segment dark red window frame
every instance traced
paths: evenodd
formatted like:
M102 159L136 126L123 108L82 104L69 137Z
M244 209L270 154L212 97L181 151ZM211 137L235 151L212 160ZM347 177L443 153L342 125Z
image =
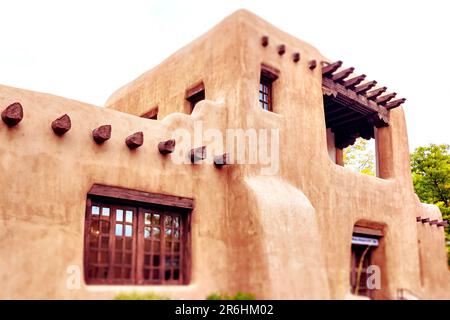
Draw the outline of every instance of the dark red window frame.
M278 71L273 68L263 65L261 71L260 77L259 92L259 103L262 109L273 112L273 83L278 77Z
M200 101L205 100L205 88L203 83L201 83L186 91L186 100L189 102L190 106L190 112L192 113L193 110L196 104Z
M135 190L98 185L94 185L88 195L85 226L85 252L84 256L85 280L87 284L161 285L168 284L188 284L190 277L190 212L193 207L193 199L157 194L152 194ZM118 197L111 197L114 193Z

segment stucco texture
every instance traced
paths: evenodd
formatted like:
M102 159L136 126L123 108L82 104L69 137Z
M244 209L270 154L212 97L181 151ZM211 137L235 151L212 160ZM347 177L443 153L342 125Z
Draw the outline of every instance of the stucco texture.
M0 107L5 107L14 102L20 102L24 109L24 118L15 128L0 124L0 178L2 185L0 195L0 299L26 298L67 299L113 298L118 292L149 291L175 298L203 299L212 292L250 292L262 299L351 299L349 283L352 228L357 221L382 225L385 233L381 244L382 286L378 298L395 299L399 289L404 289L421 298L450 298L450 279L445 252L443 228L415 222L417 216L442 219L437 207L421 204L414 192L411 179L406 124L402 107L390 111L390 127L376 129L380 178L362 175L333 163L328 155L323 102L321 67L308 69L308 60L327 61L315 48L281 31L247 11L240 10L156 67L114 93L103 108L59 97L0 85ZM190 284L175 286L114 286L86 285L83 280L78 290L67 289L67 267L75 265L83 272L84 225L87 193L94 183L193 198L196 204L192 214L192 274ZM177 164L170 160L174 155L162 156L158 151L158 142L171 138L176 128L194 132L195 121L202 121L203 128L213 128L224 132L228 128L278 129L280 134L279 171L272 175L261 175L262 164L236 164L217 168L209 161L197 164ZM279 77L274 84L273 113L262 110L257 102L261 63L279 70ZM204 82L206 97L190 114L185 90ZM72 119L72 129L60 138L50 128L52 120L67 113ZM93 142L92 129L104 124L112 124L112 138L101 146ZM126 137L137 131L144 132L144 146L130 151L124 142ZM138 117L158 105L158 121ZM187 155L189 147L177 140L176 152ZM280 44L286 44L286 53L280 57L275 48ZM265 48L259 43L262 35L269 35L269 45ZM291 58L293 52L301 52L301 60L295 64ZM208 152L208 160L212 159L214 152ZM214 150L206 141L207 150Z

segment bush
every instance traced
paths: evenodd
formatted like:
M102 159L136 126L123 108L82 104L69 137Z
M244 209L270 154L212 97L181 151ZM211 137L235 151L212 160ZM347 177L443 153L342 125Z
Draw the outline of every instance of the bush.
M206 300L255 300L255 298L254 294L249 293L237 292L234 296L230 296L226 293L221 293L223 294L217 293L213 293L208 296L207 296Z
M142 293L134 292L130 292L132 293L121 293L114 297L115 300L170 300L170 298L165 296L158 295L152 292Z

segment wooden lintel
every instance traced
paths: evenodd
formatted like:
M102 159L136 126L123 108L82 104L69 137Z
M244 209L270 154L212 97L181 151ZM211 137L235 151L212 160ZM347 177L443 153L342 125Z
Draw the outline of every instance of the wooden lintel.
M349 76L350 74L354 72L354 68L352 67L345 69L332 75L331 79L336 82L339 81L343 80Z
M143 145L144 139L143 132L139 131L141 132L137 132L127 137L125 142L129 149L135 149Z
M158 148L159 152L164 155L171 153L175 150L175 147L176 143L175 139L172 139L160 142L159 141Z
M397 94L395 92L393 93L388 94L378 97L376 100L377 103L380 104L385 104L389 101L393 99Z
M339 60L339 61L334 62L324 66L322 69L322 72L323 76L329 75L336 71L336 70L342 66L343 62Z
M125 188L98 184L94 184L89 191L87 195L95 196L134 201L151 204L155 204L167 206L183 208L192 210L194 207L194 200L190 198L162 194L156 193L152 193Z
M383 93L387 90L387 87L383 87L376 89L366 93L365 95L368 99L373 100L374 100Z
M398 99L387 103L384 107L389 110L397 107L404 103L407 100L404 98L400 98L402 99Z
M70 117L66 114L64 114L52 122L51 127L55 134L59 135L60 136L64 135L65 133L71 129L71 121Z
M348 80L346 80L341 84L346 88L351 88L355 87L363 81L366 77L366 75L362 74L362 75L354 77Z
M112 128L111 125L103 125L93 130L92 135L94 140L97 144L101 144L110 139L111 135Z
M355 86L354 92L358 94L362 94L366 92L372 88L377 84L377 81L373 80L360 85L356 87Z
M3 121L7 126L12 127L18 124L23 118L23 108L21 104L17 102L13 103L6 107L1 114L1 117Z
M344 124L346 124L360 120L367 117L366 115L361 114L353 112L353 113L345 115L346 116L338 117L330 121L327 121L327 127L336 127L341 126Z
M189 155L191 162L194 164L199 161L206 159L207 154L206 150L206 146L202 146L190 150L190 154Z

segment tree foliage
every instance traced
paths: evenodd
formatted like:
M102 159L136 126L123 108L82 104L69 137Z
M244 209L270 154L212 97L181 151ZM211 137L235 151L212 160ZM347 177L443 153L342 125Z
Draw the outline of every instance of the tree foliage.
M419 147L411 154L411 165L414 187L417 194L422 202L433 204L437 205L441 211L444 219L450 220L450 145L442 144L443 145L430 144L429 146ZM450 264L450 238L449 227L446 227L447 252L449 253L449 266Z
M374 176L376 171L375 164L374 139L369 141L362 138L357 138L354 144L344 149L343 155L344 161L344 166L348 167L357 172L358 172Z

